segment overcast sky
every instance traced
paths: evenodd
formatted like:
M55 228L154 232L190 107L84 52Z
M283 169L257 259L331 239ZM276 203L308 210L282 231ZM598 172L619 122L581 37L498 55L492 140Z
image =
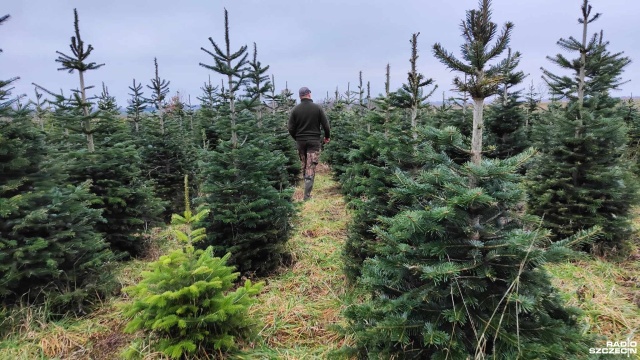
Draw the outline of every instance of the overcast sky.
M231 46L234 51L246 44L252 52L253 42L257 43L259 61L270 66L278 93L287 84L295 93L300 86L309 86L317 102L337 88L343 93L350 82L352 91L357 87L359 70L363 72L364 82L370 81L373 97L384 91L385 64L391 64L391 88L396 89L405 81L409 65L411 33L420 32L418 70L436 81L439 87L433 101L440 100L444 90L449 97L454 74L432 56L432 45L438 42L458 56L462 40L459 27L467 9L477 8L477 0L440 1L434 0L297 0L225 0L196 1L192 0L121 0L99 1L5 0L0 8L0 15L9 14L11 19L0 27L0 78L21 77L14 85L14 95L23 94L33 97L33 82L56 92L78 88L78 75L58 70L56 50L70 54L69 45L73 31L73 8L78 9L82 39L95 48L89 60L107 65L86 75L87 84L96 86L91 93L98 94L103 81L122 107L126 107L133 78L147 86L154 75L153 58L158 57L160 76L169 81L171 94L178 92L186 99L189 94L194 105L208 76L216 84L220 83L220 76L198 65L201 62L213 65L213 61L201 48L212 49L209 37L222 46L224 42L224 7L229 11ZM493 20L501 26L509 20L515 24L510 47L522 53L521 70L530 74L521 88L528 87L531 82L537 87L543 88L540 67L563 73L545 58L563 51L555 44L560 37L581 37L581 26L578 22L582 0L492 0ZM594 11L602 13L601 19L590 25L590 34L603 30L612 52L623 51L632 60L623 77L629 81L615 96L640 95L640 27L636 19L640 11L640 2L629 0L591 0ZM145 95L149 96L151 91L145 88Z

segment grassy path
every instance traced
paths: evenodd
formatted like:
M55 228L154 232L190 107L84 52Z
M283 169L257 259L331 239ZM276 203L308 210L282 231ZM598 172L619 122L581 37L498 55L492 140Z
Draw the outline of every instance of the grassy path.
M316 177L312 201L301 202L302 195L300 187L294 196L301 207L300 217L295 223L294 237L288 242L293 258L293 264L266 280L265 288L250 312L263 323L258 342L253 349L245 348L245 353L236 358L241 359L318 359L325 358L328 352L341 346L347 339L337 333L333 327L342 321L340 314L346 289L340 256L346 233L346 226L349 219L343 199L326 166L320 165Z

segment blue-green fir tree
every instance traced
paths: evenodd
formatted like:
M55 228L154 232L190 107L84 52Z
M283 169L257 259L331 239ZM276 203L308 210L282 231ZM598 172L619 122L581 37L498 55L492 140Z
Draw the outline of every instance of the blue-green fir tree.
M469 94L473 101L473 121L471 131L471 147L472 161L478 165L481 161L482 157L484 122L483 112L485 99L499 92L499 86L509 63L503 60L493 64L489 64L490 60L495 60L507 49L514 23L508 22L504 25L502 32L498 34L498 25L491 21L491 0L481 0L477 10L467 10L466 19L461 22L462 35L465 42L461 47L462 60L456 58L453 54L448 52L437 42L433 47L434 56L450 69L464 74L463 78L458 77L454 78L453 85L461 92Z
M385 218L373 229L378 243L375 257L365 260L360 281L370 293L370 298L344 310L349 323L347 330L355 333L355 345L345 353L361 358L444 359L493 358L523 359L588 358L589 338L584 338L577 320L578 312L564 304L541 265L570 253L563 245L580 245L592 238L594 233L583 232L549 249L549 231L539 227L539 220L522 214L520 208L525 195L517 169L533 154L530 150L507 160L484 160L479 166L469 162L459 166L439 149L452 139L463 139L449 130L430 130L432 139L420 149L432 162L414 177L399 173L394 196L405 201L411 200L412 205L391 218Z
M608 49L609 43L603 40L603 33L596 33L589 37L588 25L598 19L600 14L592 14L592 6L585 0L582 5L580 22L582 29L581 39L570 38L558 40L558 45L564 50L578 53L578 58L568 60L562 53L548 59L570 74L557 75L543 69L544 77L553 95L568 102L566 106L558 106L543 114L539 126L535 129L542 155L530 170L530 190L529 205L532 212L542 217L558 238L562 238L582 229L598 226L603 228L604 233L598 242L584 249L600 253L621 247L630 234L631 209L637 198L637 186L631 172L633 168L626 157L627 133L623 118L616 109L617 101L608 94L624 82L621 78L624 68L631 61L621 53L611 53Z
M205 180L201 188L203 195L202 201L213 211L204 223L209 233L206 244L213 245L217 254L232 253L231 261L242 273L253 272L263 274L272 271L286 259L285 245L291 230L291 219L295 212L292 202L293 189L287 185L286 156L280 151L265 151L265 146L273 147L260 138L265 134L255 134L251 128L244 130L241 125L236 133L246 140L241 146L234 146L231 139L219 142L217 147L205 155L201 172ZM237 117L238 121L250 126L255 126L255 120L246 112Z
M128 94L132 97L128 101L128 105L126 109L127 117L128 121L133 124L133 130L136 135L139 135L140 129L140 125L143 119L144 115L146 109L148 104L148 100L144 98L143 88L141 83L137 83L134 78L132 86L128 86L131 93Z
M331 166L332 174L337 181L345 173L350 164L349 155L349 151L353 148L359 123L357 114L351 109L346 109L344 104L340 100L336 100L326 113L328 119L329 119L331 127L337 130L331 134L331 140L328 144L324 145L324 150L321 154L321 160Z
M142 170L146 178L154 183L157 196L167 204L161 215L167 222L170 218L171 214L177 212L181 206L184 196L181 185L183 177L187 175L193 176L196 167L197 155L192 132L185 126L183 117L184 113L181 109L182 104L173 102L169 103L166 99L169 89L170 81L160 77L158 61L154 58L154 76L147 87L151 90L151 98L147 101L152 103L155 108L151 115L144 118L140 135L136 139L142 161Z
M60 168L58 160L50 155L52 151L45 143L45 134L33 125L29 109L12 107L16 102L16 98L12 98L9 85L18 78L0 81L0 304L9 305L20 303L38 303L47 302L55 311L84 313L86 305L97 296L105 296L111 289L112 282L108 270L113 257L101 234L93 227L103 221L100 210L90 208L97 199L90 191L88 182L75 186L65 184L66 178ZM0 23L9 18L1 17Z
M402 202L392 198L391 193L395 185L395 170L412 171L415 166L415 152L420 141L418 127L418 111L424 107L423 101L427 98L422 96L422 88L432 83L431 79L424 81L424 76L416 72L417 48L417 34L413 34L412 45L411 70L407 82L400 91L408 95L406 104L398 104L394 93L389 92L389 66L387 66L387 79L385 83L385 95L379 96L376 102L380 110L368 112L360 121L360 125L355 127L352 144L347 152L346 169L339 179L353 216L348 228L348 235L343 252L344 270L350 282L356 282L361 273L363 261L376 255L377 240L371 230L381 216L388 217L395 215L401 209ZM336 128L337 132L342 132L341 128Z
M86 91L94 87L86 85L85 73L92 70L96 70L105 65L93 62L89 62L88 59L94 49L92 45L89 44L85 46L80 34L78 13L74 8L74 36L71 37L71 42L70 47L72 54L71 56L57 50L58 57L55 61L60 63L59 71L66 71L71 74L77 72L79 76L79 88L73 91L72 106L76 107L80 113L75 116L66 119L66 128L82 134L86 137L88 152L95 152L94 133L99 130L100 121L99 112L90 110L92 105Z
M269 114L265 111L267 108L263 101L274 86L265 74L269 66L263 67L261 63L257 60L257 46L254 42L254 51L252 59L248 64L249 66L246 76L246 89L243 103L243 107L252 112L256 120L257 130L262 132L261 138L264 143L263 148L277 153L281 153L285 156L286 162L286 174L279 173L273 174L277 177L282 176L286 176L285 182L274 178L285 187L295 185L301 173L300 161L294 144L290 137L286 125L288 121L287 114L282 112Z
M93 50L92 45L87 45L81 40L77 10L74 10L74 24L75 34L71 39L72 56L59 52L57 62L61 63L61 69L72 73L77 71L80 75L79 89L73 91L72 97L67 98L47 92L54 97L53 103L56 109L52 118L64 129L69 131L70 135L51 139L60 153L63 168L69 175L69 181L76 186L90 180L90 191L99 197L93 204L94 209L100 209L105 220L96 224L96 229L103 233L113 252L126 256L139 256L144 248L141 236L144 231L158 223L162 207L156 198L152 184L142 176L140 156L131 138L130 133L117 118L113 109L100 110L86 91L93 87L86 84L86 71L99 69L103 64L98 65L88 60ZM110 108L116 106L112 98ZM86 149L80 144L87 141ZM105 94L105 100L111 97Z
M209 236L203 246L212 245L216 254L232 253L230 260L241 273L267 273L281 264L286 254L284 245L288 239L291 228L290 223L294 210L292 199L292 189L288 187L286 167L287 160L282 151L274 148L273 129L267 129L264 122L260 128L257 117L249 110L240 110L235 106L236 92L244 80L244 66L246 62L246 46L242 46L237 52L231 54L228 15L225 9L225 52L209 37L215 51L203 50L214 59L214 65L200 64L204 67L227 76L227 95L214 125L220 138L213 150L205 152L200 171L202 175L201 202L212 211L203 223Z
M393 216L398 212L402 204L391 197L391 192L395 185L395 169L410 170L415 166L414 159L413 137L412 133L401 130L400 121L401 115L395 110L388 118L377 112L370 112L367 117L367 123L371 125L371 132L360 131L360 135L354 140L354 148L348 153L351 164L340 178L341 186L352 212L352 218L348 227L348 235L343 252L344 270L350 282L356 282L361 273L363 260L375 256L377 243L375 236L371 231L372 227L378 223L378 218Z
M640 111L634 98L630 96L630 98L622 102L619 107L619 110L623 118L628 130L628 137L627 156L633 167L633 170L636 175L640 174L640 169L638 161L640 154Z
M569 248L593 240L599 228L579 233L549 247L550 232L541 226L538 218L525 214L521 209L525 195L519 168L535 154L530 150L506 159L482 159L483 148L472 140L471 147L453 126L442 129L427 127L420 131L420 142L416 152L420 171L396 172L397 181L392 192L392 198L405 204L396 215L380 219L372 230L376 240L375 257L364 260L360 282L371 296L345 309L348 324L345 329L355 334L354 346L345 347L343 354L359 358L440 359L496 358L519 359L587 358L591 339L584 336L577 321L578 311L566 306L552 285L549 276L541 265L576 254ZM480 10L467 12L465 36L495 33L496 28L490 21L489 1L480 1ZM451 148L467 148L467 162L461 163L451 158Z

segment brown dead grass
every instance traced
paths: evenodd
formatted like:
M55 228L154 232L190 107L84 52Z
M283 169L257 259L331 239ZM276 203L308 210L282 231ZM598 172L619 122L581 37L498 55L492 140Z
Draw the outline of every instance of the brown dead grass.
M72 360L88 360L113 359L115 354L119 353L121 349L133 340L134 336L122 332L126 321L115 304L104 306L89 316L74 324L67 326L54 323L48 323L37 333L36 338L39 347L44 355L50 358L56 358Z

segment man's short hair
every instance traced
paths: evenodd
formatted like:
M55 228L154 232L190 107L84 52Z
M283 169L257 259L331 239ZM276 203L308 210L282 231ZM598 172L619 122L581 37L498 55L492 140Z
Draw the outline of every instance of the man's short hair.
M311 93L311 90L307 87L301 87L299 90L299 96L302 97L307 95Z

